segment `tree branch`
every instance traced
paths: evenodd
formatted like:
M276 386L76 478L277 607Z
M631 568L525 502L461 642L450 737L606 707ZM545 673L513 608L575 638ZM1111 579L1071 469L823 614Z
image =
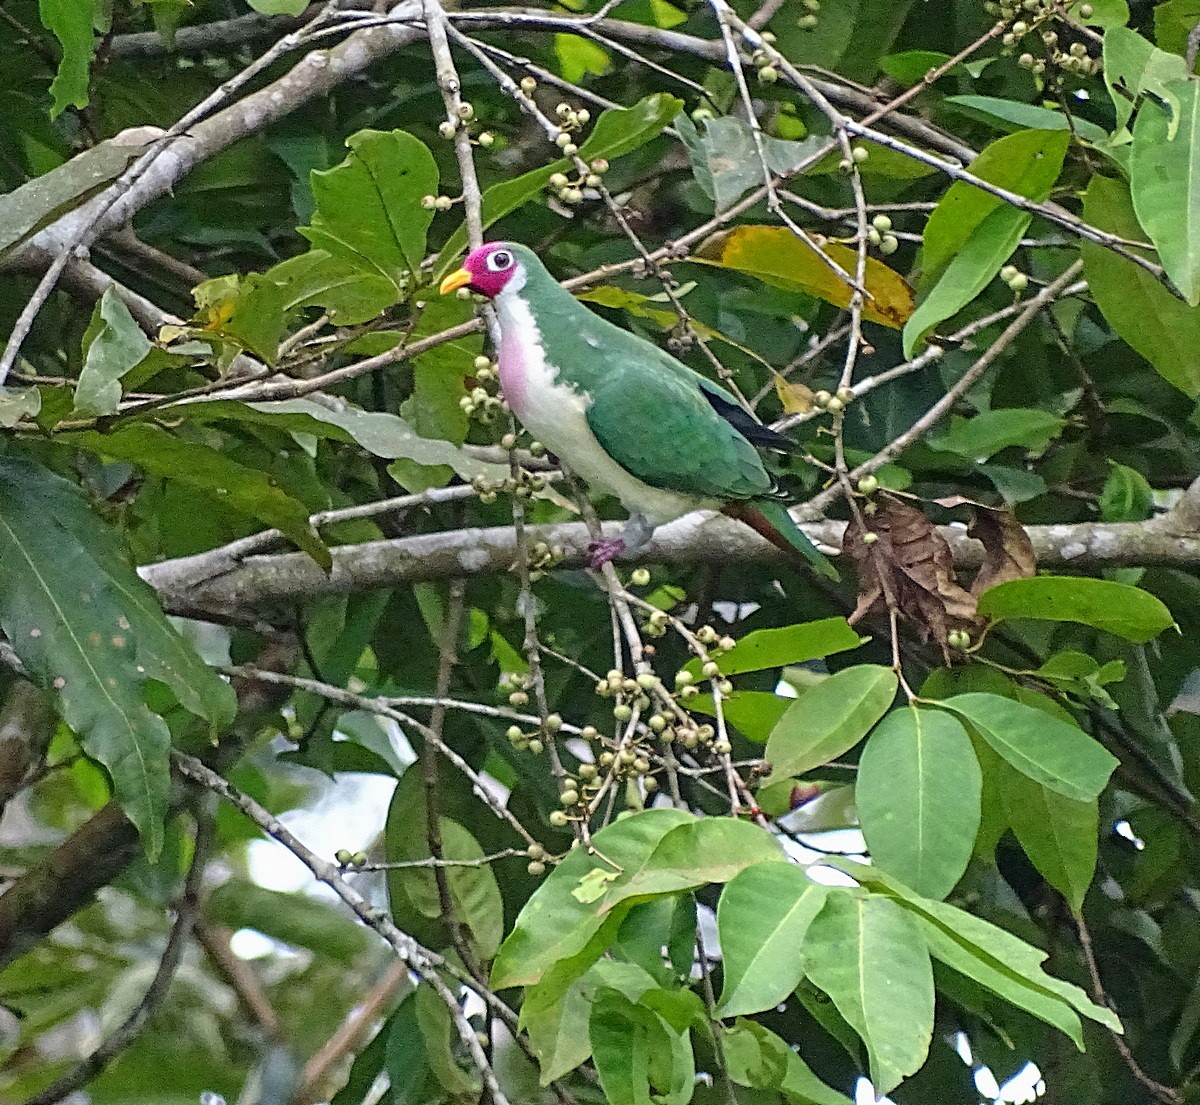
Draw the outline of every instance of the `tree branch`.
M471 528L333 548L333 567L327 574L306 553L254 556L234 563L220 550L143 567L140 574L156 589L168 612L182 616L228 618L278 603L465 576L510 572L518 552L512 526L485 529ZM1152 521L1129 523L1078 523L1026 527L1041 567L1092 570L1104 567L1161 565L1188 567L1200 564L1200 531L1180 532L1171 514ZM784 566L792 562L749 528L723 516L697 512L660 528L637 557L638 563ZM589 532L581 522L529 527L529 540L564 547L563 569L585 567ZM962 568L975 568L982 562L982 547L957 527L939 528ZM844 522L827 521L803 526L810 538L834 552L840 548ZM614 523L605 527L610 534L619 531Z

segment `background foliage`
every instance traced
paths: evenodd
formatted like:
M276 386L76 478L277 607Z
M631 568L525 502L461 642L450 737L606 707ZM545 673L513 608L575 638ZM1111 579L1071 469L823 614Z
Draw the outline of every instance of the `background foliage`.
M1192 1L635 0L538 6L346 3L16 0L0 9L0 334L0 810L0 1098L31 1102L386 1102L839 1103L874 1091L913 1105L1041 1096L1071 1102L1200 1101L1198 774L1200 267L1200 7ZM497 390L486 311L435 286L484 235L528 242L588 305L720 378L807 452L776 464L812 535L837 557L840 584L797 569L732 520L687 518L660 530L639 563L585 572L585 544L617 505L586 499L511 419Z

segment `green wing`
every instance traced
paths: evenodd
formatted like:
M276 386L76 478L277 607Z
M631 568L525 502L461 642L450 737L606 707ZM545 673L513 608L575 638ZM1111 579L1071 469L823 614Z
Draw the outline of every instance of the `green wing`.
M592 382L588 421L600 444L621 466L650 486L702 497L729 500L756 498L772 491L772 481L754 447L714 409L701 390L694 375L683 366L640 357L619 367L611 365L602 379ZM664 362L670 360L661 351L655 350Z

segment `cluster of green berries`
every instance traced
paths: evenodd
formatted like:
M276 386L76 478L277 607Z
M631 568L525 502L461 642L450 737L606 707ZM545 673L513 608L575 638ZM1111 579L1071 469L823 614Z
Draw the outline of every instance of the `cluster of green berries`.
M352 853L345 848L336 850L335 860L342 869L365 866L368 862L368 857L366 853L361 851Z
M899 243L898 239L892 232L893 225L890 216L881 214L874 217L867 233L868 241L884 255L890 255L897 250Z
M530 580L536 582L565 558L565 548L559 544L550 545L543 541L536 541L528 551L528 561Z
M526 853L530 861L527 866L527 871L531 876L539 877L545 874L547 869L546 862L548 855L545 848L537 842L528 846Z
M490 504L495 502L500 494L509 495L522 500L527 500L547 487L547 481L544 475L521 468L517 472L515 476L508 476L498 480L491 480L481 474L474 476L470 484L482 503ZM560 546L552 546L547 554L553 558L557 549L557 559L561 560L563 553Z
M477 419L483 423L491 422L496 415L507 410L507 406L502 398L488 390L497 381L497 372L495 364L486 356L481 355L476 357L473 366L473 384L467 394L459 400L459 406L469 418Z
M797 26L803 30L813 30L818 24L818 15L821 9L821 5L820 0L803 0L802 6L805 10L805 14L800 17L797 22Z
M869 159L870 152L867 146L863 145L856 145L851 148L851 157L840 159L838 166L839 171L843 173L850 173L855 166L860 166Z
M951 647L965 652L971 648L973 643L970 633L962 629L956 629L950 631L947 635L947 644Z
M1004 54L1012 55L1029 35L1036 32L1059 15L1061 5L1053 0L990 0L985 5L985 9L1011 25L1001 39ZM1060 48L1058 32L1048 28L1041 31L1041 39L1046 51L1046 57L1042 58L1029 51L1022 52L1017 59L1019 65L1040 77L1048 72L1087 77L1099 72L1102 66L1101 60L1090 56L1086 45L1082 42L1076 42L1066 49ZM1094 7L1087 2L1078 6L1074 14L1085 21L1094 15Z
M548 185L560 201L569 205L581 204L585 198L584 189L597 189L603 184L602 176L610 168L607 159L598 158L591 162L588 172L578 174L572 177L562 172L556 172L549 178ZM576 152L573 148L571 154Z
M1015 294L1019 295L1027 289L1029 281L1028 276L1020 271L1016 266L1010 264L1004 266L1000 271L999 275L1001 279Z
M1042 36L1042 40L1047 49L1048 56L1047 60L1034 60L1031 54L1023 53L1018 59L1018 64L1040 75L1050 66L1064 73L1079 77L1089 77L1099 73L1102 68L1102 59L1090 55L1084 42L1075 41L1065 51L1060 47L1057 34L1053 31L1047 31Z
M574 157L578 152L578 146L575 140L576 136L590 120L590 112L584 108L575 109L565 102L560 102L554 111L558 120L558 131L554 141L565 157Z
M833 393L827 390L818 390L813 396L813 405L819 409L837 415L843 413L848 405L854 400L855 396L851 387L843 386Z
M462 128L470 128L475 121L475 113L473 105L468 101L463 101L458 104L454 118L447 119L438 125L439 135L448 140L453 140ZM473 142L486 149L491 147L495 141L495 136L489 131L481 131L473 138Z
M758 80L765 84L773 84L779 79L779 71L772 63L770 53L762 48L758 48L751 54L751 64L756 67ZM776 36L770 32L763 32L760 37L764 44L773 45L776 40Z

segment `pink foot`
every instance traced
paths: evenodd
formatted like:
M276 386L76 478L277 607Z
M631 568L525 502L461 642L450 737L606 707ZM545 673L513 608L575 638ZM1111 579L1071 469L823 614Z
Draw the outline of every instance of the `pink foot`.
M627 545L623 538L619 537L597 539L589 543L587 550L589 567L594 571L600 571L603 566L626 551Z

